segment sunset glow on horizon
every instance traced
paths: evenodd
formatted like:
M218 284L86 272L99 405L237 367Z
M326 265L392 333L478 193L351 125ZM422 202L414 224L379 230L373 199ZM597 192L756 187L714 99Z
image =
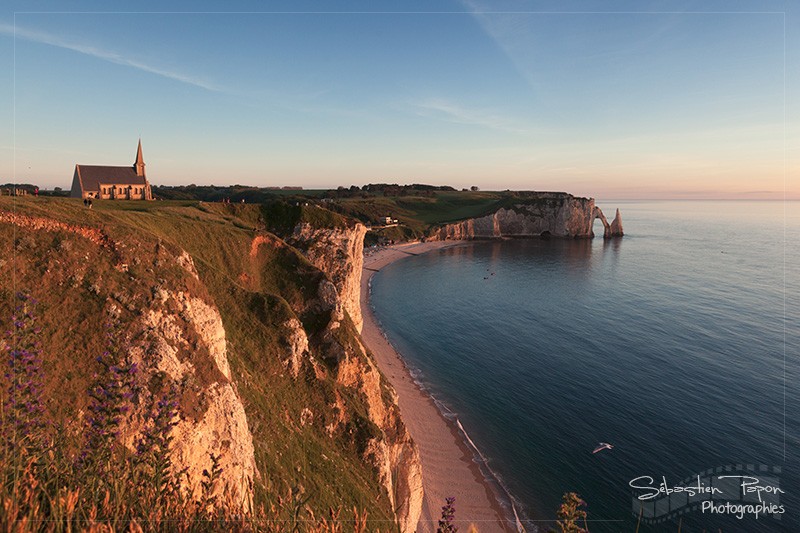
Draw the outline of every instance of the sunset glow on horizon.
M11 127L0 132L0 181L69 188L74 164L122 165L132 163L137 141L141 136L149 179L155 185L207 184L330 188L371 183L424 183L486 189L554 190L601 198L756 199L800 199L800 155L798 151L798 11L788 2L705 2L679 6L676 2L535 2L472 0L435 2L335 3L240 2L191 4L143 2L135 13L109 13L104 2L83 2L71 13L56 2L15 2L0 15L5 97L0 116Z

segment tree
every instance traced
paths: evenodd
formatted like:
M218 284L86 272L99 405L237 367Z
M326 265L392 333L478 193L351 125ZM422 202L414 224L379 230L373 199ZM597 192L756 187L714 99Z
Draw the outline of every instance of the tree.
M470 190L473 191L478 191L479 189L479 187L475 186L471 186Z

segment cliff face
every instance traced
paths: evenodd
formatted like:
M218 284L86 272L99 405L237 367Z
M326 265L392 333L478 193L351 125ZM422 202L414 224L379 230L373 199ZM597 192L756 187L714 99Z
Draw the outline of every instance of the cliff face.
M336 357L335 378L338 383L358 393L366 404L368 420L379 430L363 444L363 457L376 469L381 483L387 493L401 532L410 533L415 532L421 512L423 496L421 463L418 450L401 419L396 394L380 372L359 339L346 344L337 339L336 330L342 325L333 320L326 329L327 357ZM329 430L336 431L335 423Z
M140 256L95 227L0 211L0 233L6 234L14 226L19 239L2 239L2 256L14 259L0 263L0 274L6 280L16 275L20 287L30 288L41 303L42 338L48 373L47 393L69 407L62 422L73 431L80 431L84 423L87 401L86 391L93 374L101 370L92 362L106 347L95 341L107 332L107 323L118 324L110 332L117 337L125 362L137 364L136 391L132 399L132 408L121 429L120 440L133 452L149 414L166 389L174 388L179 406L173 434L172 462L175 471L186 471L181 481L186 492L199 498L204 470L211 470L212 456L219 457L222 471L214 491L218 498L244 510L250 509L255 466L253 442L243 404L231 379L226 334L220 314L202 286L191 258L185 252L169 251L160 245L145 264Z
M349 315L359 333L363 323L359 303L360 283L363 264L363 244L367 229L363 224L356 223L349 227L335 228L317 228L306 222L300 222L287 241L301 251L312 264L327 274L335 286L345 310Z
M620 212L618 208L617 208L614 220L611 223L607 228L606 235L608 237L616 237L624 235L621 218Z
M359 297L364 227L359 224L299 224L288 242L270 233L252 231L258 216L257 206L201 205L193 208L146 204L145 212L117 210L114 204L87 211L74 202L54 200L18 201L18 215L0 200L0 313L10 317L11 279L39 300L47 382L45 388L55 415L79 434L88 404L86 391L100 368L94 357L105 350L106 323L116 322L121 354L139 367L139 389L119 439L130 449L144 430L149 409L171 385L177 391L178 423L173 431L172 458L176 469L186 469L184 489L197 496L204 470L211 470L211 456L219 457L222 473L214 489L219 501L230 501L244 509L271 503L285 493L313 495L304 508L322 517L332 508L366 510L374 521L395 519L402 532L414 531L423 505L419 454L400 417L395 394L361 343L355 325L361 326Z
M512 237L531 237L548 236L568 238L590 238L594 236L592 226L595 218L600 218L604 225L607 237L609 225L600 209L596 207L594 199L577 197L564 193L531 193L508 206L499 209L493 214L445 225L432 231L431 239L442 240L446 239L461 240Z
M183 291L170 291L160 286L156 291L156 299L134 325L134 329L141 329L143 336L129 348L130 359L137 364L148 380L156 376L165 376L178 390L181 409L178 422L173 431L172 461L177 471L186 470L188 480L184 486L196 497L200 497L203 472L212 470L212 455L219 458L220 482L214 491L220 500L229 500L246 510L251 507L252 487L255 471L253 439L249 429L244 407L232 381L227 355L227 340L221 317L217 309L200 298ZM132 439L127 445L133 446Z
M362 325L360 309L360 287L363 262L363 242L366 230L362 223L343 228L315 228L306 222L297 225L288 241L301 250L311 263L328 275L332 283L321 282L319 291L320 299L331 312L329 322L318 336L322 345L322 356L332 369L333 376L337 383L357 393L365 403L368 420L378 430L361 445L363 458L373 465L387 493L401 532L414 532L421 513L423 495L421 465L418 451L401 419L395 392L383 377L357 335L342 335L349 325L343 321L345 312L349 315L353 325L359 332ZM332 434L336 433L344 421L343 417L327 425L326 430ZM348 409L343 401L337 407L345 413ZM315 374L319 376L320 368L315 366Z

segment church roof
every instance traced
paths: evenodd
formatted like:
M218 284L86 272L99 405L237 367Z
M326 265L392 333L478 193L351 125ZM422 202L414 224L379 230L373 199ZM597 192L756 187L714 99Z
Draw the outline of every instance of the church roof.
M75 166L82 186L83 191L99 191L101 184L112 185L144 185L148 184L144 176L138 176L133 166L111 166L81 165L79 164Z

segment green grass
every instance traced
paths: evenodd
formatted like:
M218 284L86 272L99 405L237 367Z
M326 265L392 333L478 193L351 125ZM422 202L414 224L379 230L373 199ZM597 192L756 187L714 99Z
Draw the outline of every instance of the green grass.
M383 225L383 218L389 216L398 219L403 228L374 229L369 239L373 242L380 237L391 240L407 240L422 237L438 226L471 218L477 218L491 214L502 208L512 208L517 205L553 202L552 200L541 199L530 193L505 191L437 191L435 196L400 196L338 199L327 204L333 210L375 226Z
M313 228L332 228L343 229L351 225L344 216L307 202L297 201L289 202L280 200L263 203L260 207L260 220L271 232L284 236L291 234L296 225L301 222L309 224Z
M434 224L450 222L481 215L489 210L503 198L502 193L488 192L440 192L433 197L417 196L408 196L361 198L351 198L336 200L335 205L347 214L352 214L358 217L368 217L373 221L377 222L380 217L391 215L399 219L404 218L425 224Z
M158 199L175 200L190 199L218 203L229 201L233 203L240 203L242 199L247 203L257 203L280 199L302 199L317 198L326 194L327 190L292 190L270 189L242 185L222 186L197 186L193 185L185 186L163 186L153 185L153 196Z
M412 212L415 219L428 224L442 224L480 216L495 210L494 208L502 198L502 194L491 192L439 192L435 198L398 197L394 200L398 206Z
M323 361L322 345L314 336L324 317L310 304L322 275L290 246L261 246L254 258L250 254L255 226L263 222L263 213L257 205L205 204L196 201L114 202L95 201L93 209L86 209L78 199L42 198L0 198L0 209L103 229L112 239L125 245L119 252L129 272L116 269L105 252L83 238L60 232L36 232L0 223L0 276L0 313L9 317L12 294L21 287L30 289L42 305L42 334L51 411L64 422L86 403L81 399L95 366L93 357L103 350L103 323L109 303L140 305L152 296L154 286L182 288L214 301L220 310L229 343L228 356L234 380L244 403L254 441L257 465L261 478L257 483L257 504L273 505L291 486L303 491L315 516L327 516L328 508L355 507L369 511L369 519L390 521L379 524L384 531L392 519L389 503L371 468L361 459L361 438L374 432L361 399L329 378L323 380L304 374L293 380L282 363L284 322L295 315L309 328L312 356ZM323 428L338 416L332 405L338 394L351 406L347 423L331 436ZM166 259L177 255L184 248L193 258L202 282L198 283L184 271ZM307 211L309 218L319 224L338 223L341 217L316 208ZM313 410L315 422L302 428L298 421L303 407ZM341 335L356 335L346 320ZM82 272L82 280L75 280L75 272ZM91 287L94 282L100 289L93 293Z

